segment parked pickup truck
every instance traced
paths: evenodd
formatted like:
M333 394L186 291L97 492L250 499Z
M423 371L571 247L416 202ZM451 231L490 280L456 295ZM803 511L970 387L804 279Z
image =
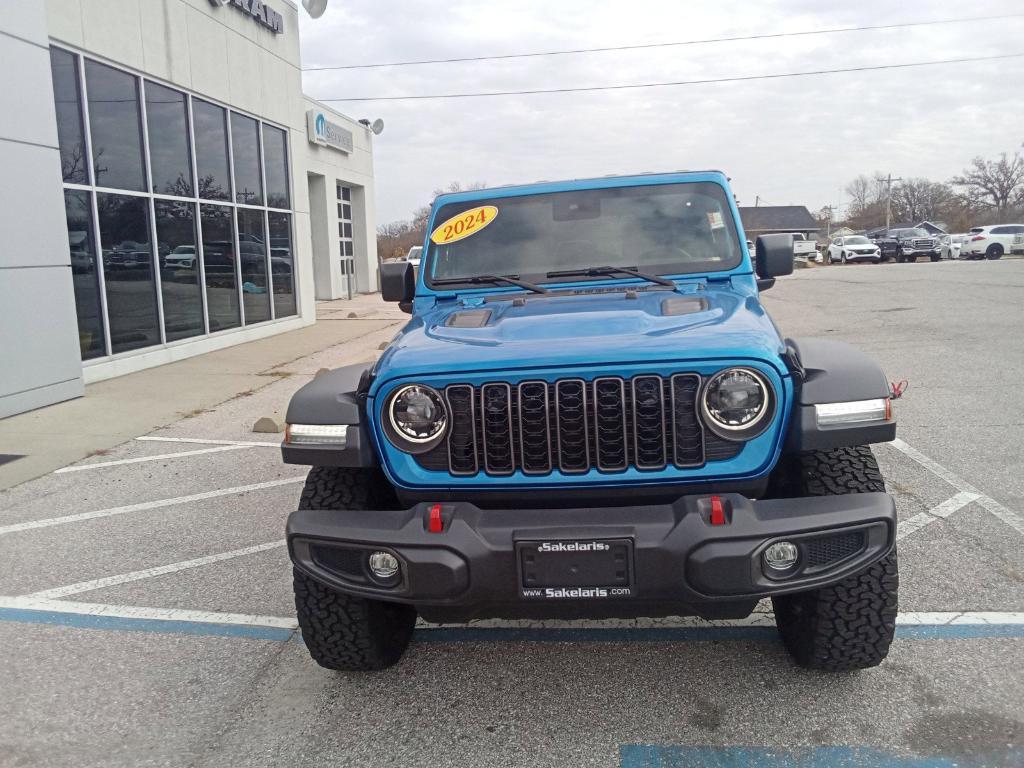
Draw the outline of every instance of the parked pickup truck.
M807 239L803 233L793 233L794 256L799 257L803 257L810 261L817 261L819 255L817 249L817 245L815 240Z
M891 229L889 236L896 241L895 259L897 263L914 262L921 256L928 256L934 262L941 260L941 248L938 239L929 234L927 230L919 228Z
M897 617L896 510L870 446L896 438L889 386L876 362L839 340L782 337L759 298L794 267L794 240L790 234L762 235L751 255L725 174L713 171L574 180L443 194L432 205L419 271L406 260L381 264L382 295L412 314L375 363L343 367L319 376L296 392L287 411L283 461L312 467L286 527L297 614L305 647L318 664L335 670L375 670L397 663L410 641L417 618L444 623L491 617L551 619L694 615L716 620L747 617L762 598L771 598L783 645L801 666L832 671L872 667L886 658Z

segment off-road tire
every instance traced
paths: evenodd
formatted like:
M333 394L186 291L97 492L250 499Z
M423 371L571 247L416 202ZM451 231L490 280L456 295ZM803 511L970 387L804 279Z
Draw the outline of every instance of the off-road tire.
M384 669L397 663L404 653L411 638L416 619L416 611L411 606L367 599L338 592L315 581L297 569L293 569L293 583L297 615L304 642L312 658L323 668L342 671L368 671Z
M898 578L897 555L895 550L865 570L846 578L834 585L807 592L772 597L778 629L786 649L798 664L804 667L828 671L846 671L875 667L886 657L894 635L898 604ZM801 496L820 496L885 491L884 482L873 453L867 445L833 450L802 453L792 468L789 484Z
M412 606L345 594L320 583L293 567L293 583L297 617L304 642L312 658L326 669L345 671L366 671L383 669L397 663L410 643L417 612ZM393 489L381 471L354 468L316 467L309 472L299 503L299 508L332 510L353 509L370 511L396 507L397 499Z

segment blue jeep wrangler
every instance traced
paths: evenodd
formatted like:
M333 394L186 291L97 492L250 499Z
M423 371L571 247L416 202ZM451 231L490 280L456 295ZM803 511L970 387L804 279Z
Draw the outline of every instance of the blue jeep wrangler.
M746 618L761 599L771 597L782 641L799 665L830 671L875 666L888 654L897 611L896 512L869 445L895 438L888 383L875 362L841 342L782 337L758 297L793 268L792 235L762 235L750 254L726 177L719 171L632 176L536 184L441 195L433 205L419 273L406 261L381 265L382 294L412 315L375 364L341 368L319 377L296 392L288 409L283 461L313 467L287 529L298 619L306 646L317 663L334 670L370 670L394 665L408 645L418 616L429 622L461 622L479 618L592 618L687 615L716 619Z

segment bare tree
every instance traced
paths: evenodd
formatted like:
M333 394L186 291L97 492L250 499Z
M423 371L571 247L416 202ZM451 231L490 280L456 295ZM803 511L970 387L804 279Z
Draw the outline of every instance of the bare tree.
M377 231L378 255L382 261L403 256L411 247L422 244L426 235L426 230L432 203L416 208L410 221L398 221L380 226ZM480 182L474 182L464 186L456 181L451 183L445 188L434 189L433 198L446 193L484 189L487 184Z
M899 186L895 186L892 195L892 212L895 219L915 223L926 220L937 221L947 221L951 203L955 196L949 185L939 182L933 182L923 178L905 179Z
M964 194L968 201L978 207L991 209L1001 216L1014 207L1024 204L1024 158L1017 152L1011 157L1002 152L998 160L986 160L980 156L973 159L971 165L962 174L950 180L953 185L963 188Z

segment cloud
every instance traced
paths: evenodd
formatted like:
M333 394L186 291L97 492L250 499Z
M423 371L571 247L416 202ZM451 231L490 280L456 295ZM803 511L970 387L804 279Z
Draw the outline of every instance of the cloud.
M406 218L438 188L452 181L498 184L646 171L717 168L729 174L741 203L753 203L756 196L775 204L843 204L840 190L853 176L881 169L899 176L944 180L960 172L973 156L1016 150L1024 138L1011 88L1024 80L1024 59L759 81L588 93L400 102L331 102L352 117L383 117L388 128L374 143L379 222ZM302 20L302 55L305 66L468 56L669 41L1021 12L1017 0L980 0L972 4L867 0L837 8L819 1L594 3L577 0L480 3L461 0L427 4L379 0L335 0L320 21ZM1022 52L1023 18L968 23L630 51L424 66L305 73L305 91L317 98L551 88L766 74Z

